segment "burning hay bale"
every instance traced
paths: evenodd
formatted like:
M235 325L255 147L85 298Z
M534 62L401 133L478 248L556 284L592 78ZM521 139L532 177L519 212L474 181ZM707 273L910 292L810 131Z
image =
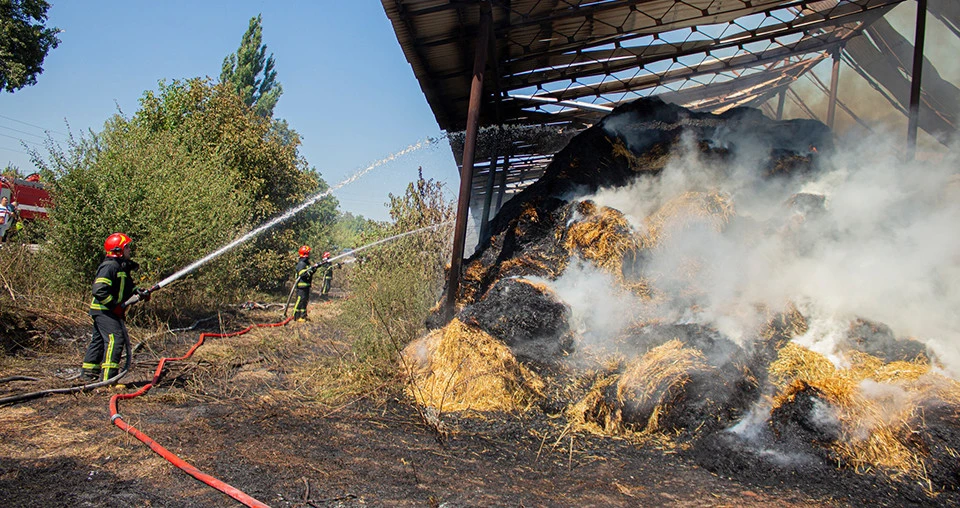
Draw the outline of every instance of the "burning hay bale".
M618 275L622 273L623 258L626 251L639 246L626 218L620 211L606 207L599 207L591 201L583 201L576 204L577 214L582 217L568 227L564 235L563 244L567 250L593 262L600 267Z
M402 353L402 365L409 380L408 391L418 404L431 407L441 412L470 410L483 411L511 411L524 410L540 397L544 384L538 375L518 361L507 345L481 330L454 319L445 327L434 331L408 345Z
M695 349L686 347L678 340L671 340L663 345L653 348L638 360L629 365L618 381L616 387L616 401L622 412L624 421L648 431L658 430L660 426L659 420L666 413L670 412L685 394L685 385L690 381L692 373L709 369L705 358L701 352Z
M879 358L856 351L848 353L849 368L836 367L826 357L794 344L789 344L780 351L780 358L770 366L771 377L780 390L774 401L771 423L778 435L805 435L813 444L827 448L838 460L859 471L878 469L896 477L902 475L933 483L929 480L930 442L936 443L944 432L960 435L960 426L954 421L939 421L939 429L929 429L919 407L946 407L943 398L951 393L959 393L960 384L930 373L930 365L921 357L913 362L899 361L888 363ZM955 477L947 486L939 479L938 489L949 488L956 489L959 483ZM942 458L933 460L940 463Z
M926 346L916 340L896 338L890 328L884 324L872 322L861 318L851 323L847 338L846 347L880 358L885 362L902 361L908 361L928 357Z
M568 319L569 310L546 286L523 279L500 279L480 301L461 312L458 317L461 322L478 328L507 345L515 356L529 363L551 362L572 348Z
M685 228L695 223L705 223L711 226L715 231L722 231L736 213L731 198L723 193L715 192L685 192L666 203L658 210L645 220L647 230L642 239L641 244L644 248L653 248L661 244L672 231Z

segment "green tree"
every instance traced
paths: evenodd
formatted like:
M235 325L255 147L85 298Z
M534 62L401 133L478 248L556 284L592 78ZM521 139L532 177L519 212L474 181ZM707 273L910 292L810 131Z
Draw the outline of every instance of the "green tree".
M49 51L60 44L57 34L62 31L58 28L46 28L47 12L50 6L46 0L0 0L0 89L12 93L26 86L36 84L37 78L43 71L42 64Z
M248 29L244 34L237 52L226 57L223 62L220 81L235 91L247 106L251 107L261 117L271 117L275 106L282 92L282 86L276 80L275 61L273 55L266 56L266 45L262 43L262 23L261 14L250 20Z
M253 113L229 88L195 79L183 82L161 83L157 92L147 91L140 100L141 107L131 119L115 114L100 132L72 140L66 150L51 147L46 161L35 155L35 162L55 178L49 239L55 266L50 269L66 286L86 286L102 255L102 240L113 231L128 233L139 246L136 258L141 264L141 279L155 283L327 187L325 183L297 152L299 137L283 140L270 121ZM250 290L279 290L288 277L290 254L313 207L201 268L176 287L176 293L194 294L211 304L249 294ZM318 206L329 207L330 198L323 198Z

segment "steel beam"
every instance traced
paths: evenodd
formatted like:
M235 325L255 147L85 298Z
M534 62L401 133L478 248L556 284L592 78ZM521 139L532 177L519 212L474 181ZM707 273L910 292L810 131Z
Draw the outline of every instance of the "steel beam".
M833 58L831 78L827 116L827 125L832 131L834 128L835 117L837 102L840 62L840 55L841 51L839 47L833 51Z
M783 113L785 104L786 94L786 89L780 91L776 113L776 120L781 121L783 118Z
M921 91L921 78L923 62L925 31L927 8L927 0L918 0L917 7L913 62L912 69L908 127L906 156L907 160L915 159L915 154L918 131Z
M469 207L473 177L474 156L478 131L484 74L487 61L487 53L492 24L491 8L489 2L482 2L480 6L480 26L475 48L472 82L468 109L462 165L451 266L448 276L447 294L443 313L444 321L452 320L455 310L455 304L459 289Z
M500 154L500 140L503 133L498 129L494 137L492 154L490 159L489 168L485 189L484 201L482 211L481 223L478 241L478 248L486 245L489 237L489 219L494 186Z

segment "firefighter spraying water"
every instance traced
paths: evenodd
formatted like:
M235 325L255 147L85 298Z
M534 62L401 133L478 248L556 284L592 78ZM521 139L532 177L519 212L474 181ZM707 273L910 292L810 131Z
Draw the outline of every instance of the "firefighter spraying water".
M329 252L325 252L320 262L309 266L304 260L309 258L310 246L301 247L299 253L301 262L297 264L296 278L288 296L284 309L283 316L286 317L289 306L295 291L298 295L294 318L297 319L306 317L306 305L313 274L321 267L331 267L337 260L353 256L362 251L414 234L435 229L450 224L454 221L447 221L437 224L420 228L388 237L332 257Z
M124 302L123 306L128 307L137 303L145 296L150 294L191 273L205 264L232 250L238 246L258 236L262 233L288 220L300 212L313 205L323 198L351 183L378 167L394 160L398 157L431 145L437 140L426 138L395 153L383 158L356 172L349 177L325 191L316 194L308 198L300 204L241 236L164 279L141 294L134 295Z

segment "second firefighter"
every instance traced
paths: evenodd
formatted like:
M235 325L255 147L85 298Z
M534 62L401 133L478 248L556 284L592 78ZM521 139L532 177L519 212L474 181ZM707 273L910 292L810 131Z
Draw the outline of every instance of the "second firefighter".
M313 275L317 269L316 265L311 266L309 259L311 248L306 245L300 247L299 251L299 259L295 269L296 273L295 281L296 301L294 308L294 319L297 321L307 321L307 310L312 283Z

